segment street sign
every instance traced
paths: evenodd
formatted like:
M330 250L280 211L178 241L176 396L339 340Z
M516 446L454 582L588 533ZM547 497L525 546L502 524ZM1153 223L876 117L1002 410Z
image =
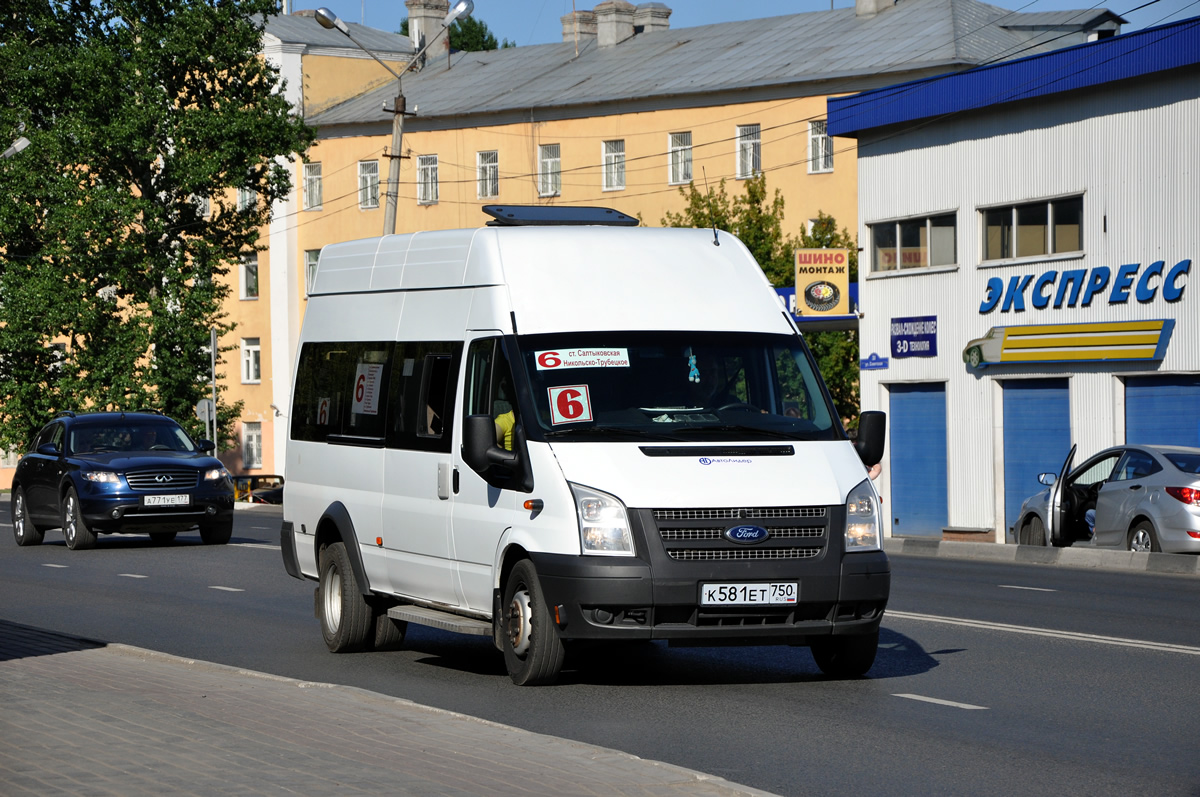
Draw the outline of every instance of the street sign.
M198 420L207 424L214 419L215 411L215 406L213 401L207 397L199 401L195 407L195 413Z

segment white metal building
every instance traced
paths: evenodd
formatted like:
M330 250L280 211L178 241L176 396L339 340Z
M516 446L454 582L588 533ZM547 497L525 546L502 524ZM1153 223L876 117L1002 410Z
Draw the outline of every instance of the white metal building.
M947 530L979 531L983 538L1010 542L1021 500L1040 490L1037 473L1059 470L1071 444L1078 444L1077 462L1106 447L1127 442L1200 445L1200 300L1193 261L1200 251L1200 17L1048 53L828 101L829 132L858 139L862 404L889 412L889 445L880 487L893 518L892 535L940 535Z

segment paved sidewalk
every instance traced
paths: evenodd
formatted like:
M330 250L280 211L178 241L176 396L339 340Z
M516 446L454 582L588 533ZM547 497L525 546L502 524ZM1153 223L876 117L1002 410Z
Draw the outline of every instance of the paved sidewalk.
M722 779L615 751L529 732L355 688L293 680L119 645L103 645L0 620L0 795L119 795L126 797L173 795L695 795L716 797L766 794Z

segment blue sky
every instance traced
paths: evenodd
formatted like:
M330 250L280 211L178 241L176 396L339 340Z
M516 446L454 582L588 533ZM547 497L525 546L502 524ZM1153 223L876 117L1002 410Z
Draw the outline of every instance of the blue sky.
M560 17L572 11L572 0L475 0L475 16L484 21L498 40L507 39L519 45L542 44L561 41ZM829 9L852 7L853 0L661 0L672 9L671 27L676 28ZM991 4L1017 11L1029 12L1105 8L1126 18L1131 23L1122 29L1126 32L1200 15L1200 0L1125 0L991 0ZM289 7L293 9L325 5L348 22L360 22L383 30L396 31L407 14L403 0L289 0ZM578 10L592 9L601 0L574 0Z

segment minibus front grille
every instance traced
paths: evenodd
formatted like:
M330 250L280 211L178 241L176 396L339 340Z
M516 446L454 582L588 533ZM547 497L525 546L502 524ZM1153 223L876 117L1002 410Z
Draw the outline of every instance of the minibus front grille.
M667 554L673 559L679 561L730 561L810 559L821 555L823 548L740 548L702 549L668 549Z
M722 520L801 518L824 518L826 514L826 506L797 506L795 507L764 507L693 509L653 509L653 517L655 521Z
M664 541L708 540L718 540L723 539L723 528L666 528L660 529L660 535ZM825 530L823 526L809 526L805 527L770 527L770 538L788 539L819 538L824 536Z

